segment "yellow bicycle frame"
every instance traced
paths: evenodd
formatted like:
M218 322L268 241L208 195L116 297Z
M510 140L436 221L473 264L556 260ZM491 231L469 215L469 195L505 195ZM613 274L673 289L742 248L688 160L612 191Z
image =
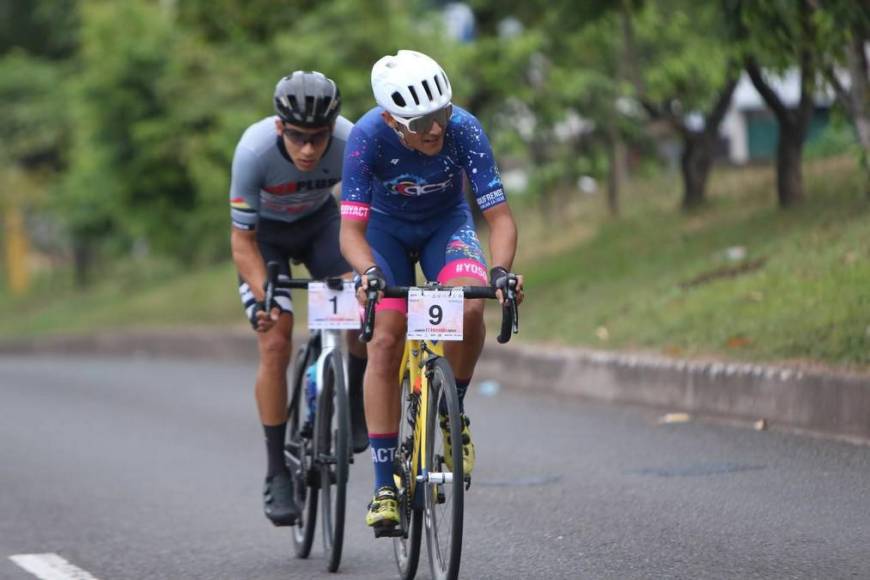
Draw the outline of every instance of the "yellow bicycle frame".
M408 497L413 499L419 472L426 475L429 467L426 463L425 451L427 443L427 437L431 436L427 429L426 420L428 416L429 392L428 378L425 372L425 364L428 359L427 350L439 358L444 356L443 345L442 341L418 340L406 340L399 375L400 384L402 384L406 369L409 377L408 392L409 397L418 391L420 396L415 419L414 442L411 458L411 467L410 488L408 492Z

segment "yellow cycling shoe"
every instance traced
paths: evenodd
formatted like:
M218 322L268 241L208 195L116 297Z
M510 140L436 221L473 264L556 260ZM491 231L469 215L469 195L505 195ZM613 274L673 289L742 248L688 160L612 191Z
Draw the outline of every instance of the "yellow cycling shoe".
M378 489L368 508L366 516L366 524L375 529L376 536L382 535L378 533L385 530L394 528L400 524L400 515L398 509L398 503L395 489L388 486L384 486Z
M465 414L461 414L460 416L463 427L461 432L462 438L463 466L463 475L467 476L471 475L475 462L475 447L471 440L470 425L470 421ZM452 472L452 447L450 437L448 419L446 415L441 415L439 423L442 431L444 449L445 463Z

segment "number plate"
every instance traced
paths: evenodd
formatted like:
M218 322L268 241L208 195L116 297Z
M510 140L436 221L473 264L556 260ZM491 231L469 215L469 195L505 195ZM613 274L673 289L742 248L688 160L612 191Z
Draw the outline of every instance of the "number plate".
M324 282L313 282L308 285L308 311L309 329L358 329L360 325L360 316L359 305L356 298L353 281L345 281L342 290L338 291L329 289Z
M450 290L425 290L417 288L411 288L408 295L408 331L407 335L408 339L427 340L461 341L463 337L463 291L458 289Z

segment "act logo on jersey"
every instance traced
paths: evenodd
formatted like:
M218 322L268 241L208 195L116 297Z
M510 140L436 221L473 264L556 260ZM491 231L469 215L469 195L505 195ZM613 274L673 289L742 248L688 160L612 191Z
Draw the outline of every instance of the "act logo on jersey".
M386 187L390 192L408 197L417 197L445 191L449 190L453 183L453 177L451 176L443 182L435 183L418 183L419 178L409 175L403 175L391 181L386 183Z

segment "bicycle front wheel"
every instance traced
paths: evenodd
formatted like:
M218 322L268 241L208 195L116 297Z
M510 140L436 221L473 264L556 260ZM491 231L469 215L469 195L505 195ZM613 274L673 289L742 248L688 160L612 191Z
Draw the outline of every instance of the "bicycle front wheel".
M427 546L432 576L435 580L454 579L458 577L462 546L464 495L464 484L462 442L462 425L454 375L446 359L438 358L432 363L429 381L429 402L426 421L426 443L425 456L427 467L423 474L425 516L424 521L427 540ZM452 445L449 460L445 455L445 445L441 434L440 422L445 421ZM447 413L446 419L441 417L440 407L446 407Z
M318 497L316 487L309 487L314 483L313 444L309 427L305 427L305 400L303 384L305 370L315 356L306 346L298 350L292 372L292 395L288 410L287 432L285 446L285 460L294 482L295 499L301 510L301 514L292 530L294 550L298 558L308 558L312 547L316 522Z
M333 573L339 569L342 551L345 517L346 493L350 456L350 437L348 397L345 385L342 356L334 350L328 357L324 366L323 387L318 398L316 422L316 461L320 471L320 482L322 527L323 541L328 570Z
M401 417L398 434L399 449L397 450L394 468L399 494L399 505L403 535L393 538L394 553L401 580L410 580L415 577L419 561L422 533L422 521L423 511L414 500L422 492L419 485L415 487L415 492L412 496L410 479L417 475L417 469L411 464L413 443L413 426L416 419L416 406L411 407L409 399L409 376L406 370L402 384Z

